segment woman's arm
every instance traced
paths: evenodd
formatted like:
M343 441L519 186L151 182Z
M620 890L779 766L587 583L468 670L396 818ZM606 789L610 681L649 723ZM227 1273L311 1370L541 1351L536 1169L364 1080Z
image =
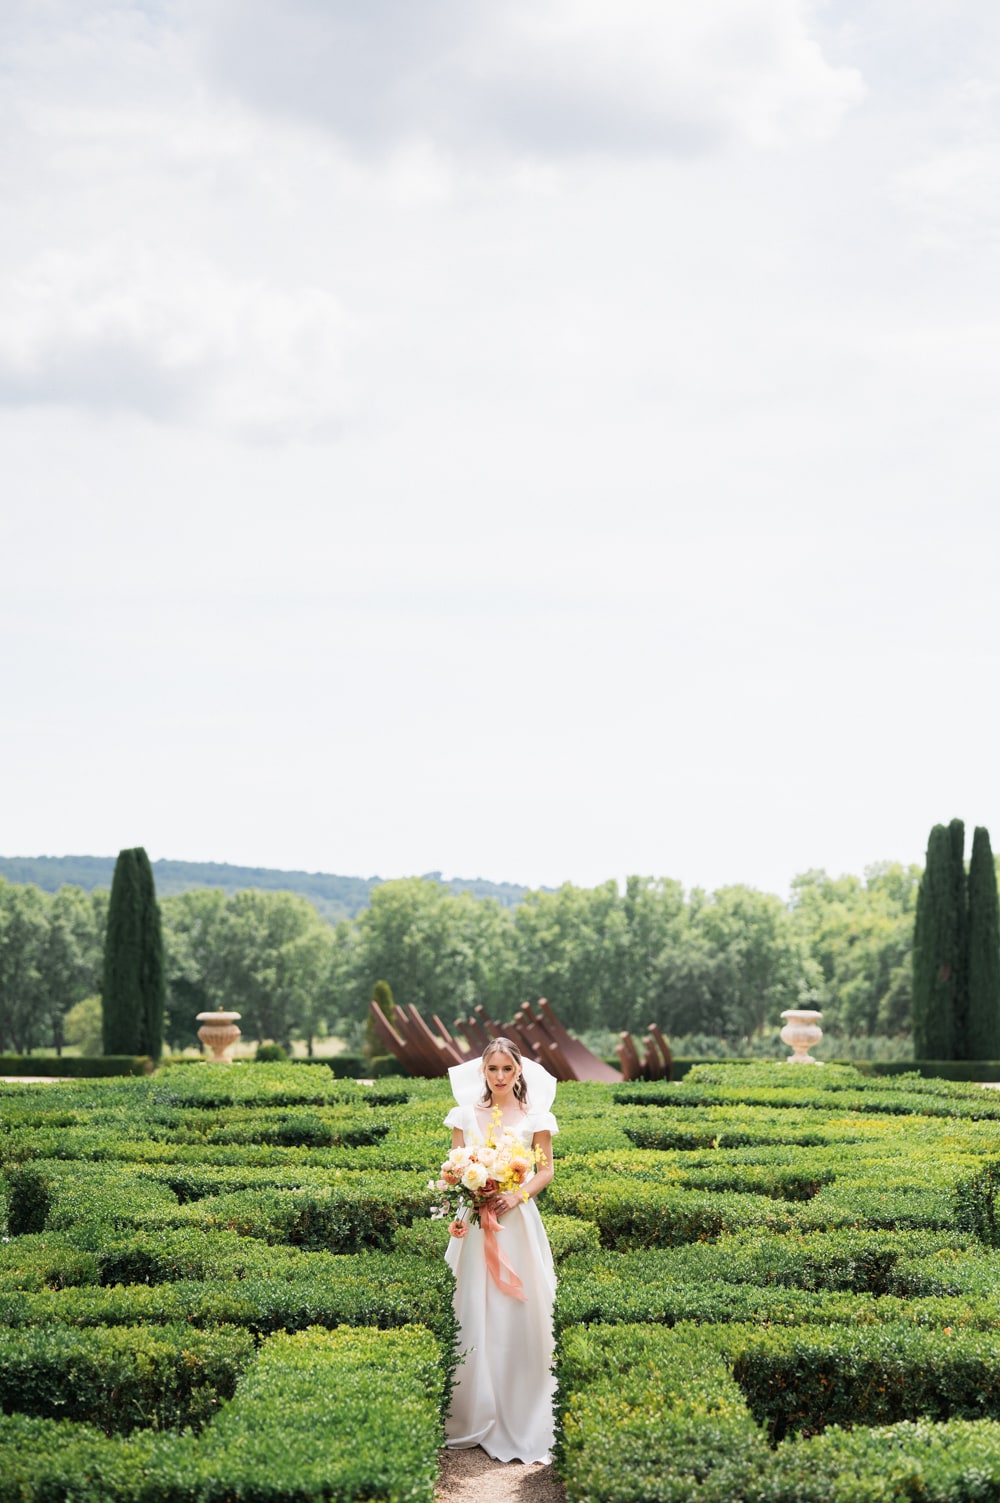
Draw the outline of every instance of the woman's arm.
M530 1196L535 1196L552 1182L554 1175L551 1132L547 1130L534 1133L532 1141L533 1148L540 1151L544 1157L532 1177L525 1186Z
M464 1134L462 1130L457 1128L453 1128L452 1143L452 1149L460 1148L464 1146Z

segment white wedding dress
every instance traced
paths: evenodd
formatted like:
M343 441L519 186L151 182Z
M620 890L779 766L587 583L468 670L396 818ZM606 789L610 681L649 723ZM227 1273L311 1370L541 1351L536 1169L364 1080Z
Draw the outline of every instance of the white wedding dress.
M534 1198L503 1215L497 1233L499 1245L523 1283L524 1302L500 1291L486 1268L483 1230L472 1223L464 1238L450 1238L446 1258L456 1278L454 1301L460 1332L460 1359L446 1428L447 1446L454 1448L480 1447L498 1461L549 1462L553 1436L553 1402L556 1383L551 1373L553 1350L552 1313L556 1282L551 1251ZM485 1134L490 1116L468 1105L454 1107L445 1120L447 1126L462 1130L466 1144ZM558 1132L552 1113L528 1109L513 1130L529 1148L536 1131Z

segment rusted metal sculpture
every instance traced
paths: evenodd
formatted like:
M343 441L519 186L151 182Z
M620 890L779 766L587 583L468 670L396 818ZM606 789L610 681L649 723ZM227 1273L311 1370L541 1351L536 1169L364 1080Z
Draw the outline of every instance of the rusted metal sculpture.
M369 1006L376 1031L383 1044L413 1076L434 1078L445 1075L448 1069L479 1054L491 1038L506 1037L517 1045L524 1057L542 1065L560 1081L617 1082L642 1079L659 1080L672 1078L672 1056L666 1040L656 1025L650 1025L640 1053L629 1032L623 1031L616 1051L621 1062L620 1073L568 1033L546 1000L541 998L534 1009L526 1002L511 1021L501 1025L479 1005L468 1018L455 1020L454 1029L463 1038L457 1038L435 1014L430 1027L413 1005L397 1004L391 1022L375 1000Z

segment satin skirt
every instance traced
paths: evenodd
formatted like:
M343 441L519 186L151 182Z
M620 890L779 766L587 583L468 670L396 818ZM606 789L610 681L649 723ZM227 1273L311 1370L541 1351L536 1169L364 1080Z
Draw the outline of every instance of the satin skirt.
M450 1238L446 1258L455 1276L454 1305L460 1331L460 1359L446 1428L447 1446L456 1448L480 1447L497 1461L548 1462L553 1441L553 1404L556 1383L551 1371L553 1352L552 1313L556 1282L551 1251L537 1207L531 1199L503 1216L497 1233L499 1245L523 1283L525 1301L500 1292L487 1271L482 1230L473 1224L464 1238Z

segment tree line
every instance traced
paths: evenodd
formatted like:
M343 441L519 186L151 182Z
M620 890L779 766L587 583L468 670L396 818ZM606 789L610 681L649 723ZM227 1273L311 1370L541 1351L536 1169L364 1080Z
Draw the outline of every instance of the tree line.
M385 979L396 998L450 1022L480 1004L503 1021L522 1003L545 995L573 1031L643 1029L654 1021L669 1035L705 1034L735 1042L777 1027L782 1009L808 1005L824 1012L824 1029L859 1036L907 1034L911 1025L913 925L921 869L883 863L857 878L810 871L794 879L790 901L744 886L686 892L674 879L631 877L624 883L528 892L516 907L417 877L373 887L370 905L355 918L332 925L301 895L250 889L231 894L208 888L161 898L167 1041L174 1049L195 1043L196 1013L221 1008L241 1012L244 1037L285 1043L337 1034L359 1044L374 984ZM108 894L64 887L54 894L0 879L0 1051L62 1045L76 1008L102 990Z
M196 889L220 889L228 895L247 889L292 892L308 898L321 915L333 924L342 918L354 918L369 905L372 890L384 880L376 876L368 878L224 863L160 859L150 863L157 894L161 898ZM53 894L66 884L89 891L111 887L116 861L115 856L78 856L0 857L0 879L22 884L33 884ZM446 878L439 871L424 873L424 878L455 892L466 891L477 897L494 897L505 907L517 907L529 889L522 885L481 879Z

